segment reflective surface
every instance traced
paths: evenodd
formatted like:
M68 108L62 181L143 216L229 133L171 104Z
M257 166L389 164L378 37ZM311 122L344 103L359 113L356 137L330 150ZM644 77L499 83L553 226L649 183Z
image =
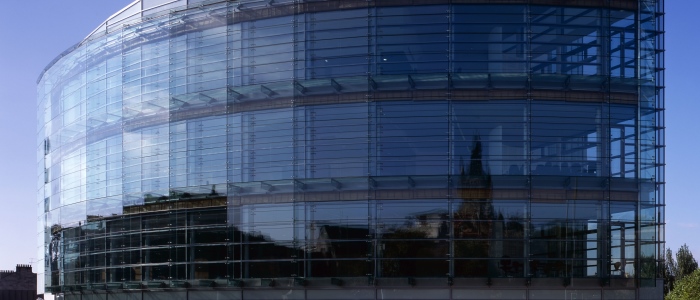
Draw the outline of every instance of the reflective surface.
M546 278L591 280L593 287L618 282L628 288L656 286L658 257L663 245L663 74L662 3L644 1L629 9L509 4L371 5L345 7L297 6L291 1L265 6L253 1L210 3L160 13L87 40L51 65L39 80L38 187L39 238L45 265L45 286L54 292L139 283L147 285L212 280L218 284L266 286L260 279L325 282L330 278L394 285L412 280L451 280L517 278L520 285Z

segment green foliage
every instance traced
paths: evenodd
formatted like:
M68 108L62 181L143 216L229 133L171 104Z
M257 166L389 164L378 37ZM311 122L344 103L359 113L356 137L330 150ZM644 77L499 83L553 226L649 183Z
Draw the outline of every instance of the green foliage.
M674 258L673 251L668 247L665 252L663 273L664 283L664 294L668 294L673 288L675 277L678 272L677 269L677 264Z
M688 246L685 244L681 246L676 254L676 261L677 267L676 280L679 280L686 276L691 274L698 269L698 263L694 258Z
M675 256L675 261L672 251L666 248L664 267L663 273L665 286L664 291L667 295L666 299L698 299L698 296L692 297L686 295L700 295L700 275L697 262L694 258L688 246L685 244L680 247ZM683 284L682 291L678 290Z
M675 261L672 250L669 248L666 249L665 258L665 266L664 270L665 278L670 278L674 276L678 273L676 261Z
M700 270L696 270L693 272L685 276L681 279L675 282L673 290L665 297L665 300L696 300L700 294ZM697 268L697 262L696 265Z

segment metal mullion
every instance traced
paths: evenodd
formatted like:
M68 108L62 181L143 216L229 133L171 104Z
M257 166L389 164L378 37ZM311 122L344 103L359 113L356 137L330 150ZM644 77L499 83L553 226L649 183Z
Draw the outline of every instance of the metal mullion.
M454 31L453 24L455 16L454 6L450 0L448 4L448 22L447 26L448 30L447 40L448 48L448 69L446 70L448 75L447 81L448 81L446 98L447 102L447 115L448 127L447 137L448 141L447 166L447 189L449 193L447 199L449 232L448 237L448 277L452 278L455 277L455 251L454 228L454 198L452 194L454 190L452 184L452 172L454 168L455 143L454 130L454 122L453 118L455 117L453 100L451 96L452 90L450 77L455 69L454 64ZM450 299L453 299L453 289L450 287Z
M531 86L533 72L532 67L532 23L531 4L529 3L525 6L526 32L527 36L526 45L526 68L528 72L528 79L526 103L524 115L525 119L525 127L523 132L527 137L525 152L527 156L525 167L527 170L527 179L526 183L527 195L525 211L524 217L526 225L523 234L525 241L523 257L527 260L524 267L525 278L529 281L533 274L529 264L532 262L531 253L531 238L529 229L532 223L531 215L532 211L532 142L532 109ZM529 292L527 296L529 299Z

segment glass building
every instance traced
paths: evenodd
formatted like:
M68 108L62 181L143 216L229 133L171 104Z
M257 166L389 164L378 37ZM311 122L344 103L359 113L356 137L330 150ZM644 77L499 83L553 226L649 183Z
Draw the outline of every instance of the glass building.
M658 299L663 292L660 267L664 245L664 0L138 0L112 16L87 37L52 61L38 79L37 187L38 239L41 260L40 290L67 299Z

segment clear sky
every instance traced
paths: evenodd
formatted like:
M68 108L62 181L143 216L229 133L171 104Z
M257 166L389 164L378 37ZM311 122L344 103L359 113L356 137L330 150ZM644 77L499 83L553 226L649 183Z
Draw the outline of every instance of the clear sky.
M17 263L26 264L37 257L37 224L36 193L37 189L36 146L36 80L46 65L65 50L80 41L107 18L134 0L2 0L0 12L0 139L0 213L0 270L14 269Z
M36 158L36 80L45 66L62 52L82 39L108 17L133 0L3 0L0 16L0 138L0 238L0 270L13 269L18 262L25 264L37 259ZM700 49L700 36L698 28L700 1L667 0L666 9L666 145L666 181L667 221L666 234L667 246L676 251L684 242L689 245L696 258L700 258L700 198L700 193L693 188L700 186L700 161L700 137L700 102L693 99L700 87L700 82L692 70L700 65L697 59Z

